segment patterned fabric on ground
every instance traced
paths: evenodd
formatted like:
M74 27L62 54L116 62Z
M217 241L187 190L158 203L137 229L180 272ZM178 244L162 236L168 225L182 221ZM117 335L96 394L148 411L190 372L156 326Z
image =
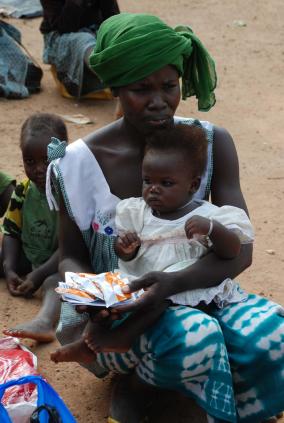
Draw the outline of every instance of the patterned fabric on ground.
M4 13L5 11L9 17L10 15L16 18L32 18L42 16L42 8L39 0L1 0L0 3L1 9L4 9Z
M59 80L65 87L70 95L75 97L79 97L85 93L82 92L83 88L83 83L92 87L89 92L103 89L103 86L92 73L85 70L84 57L87 50L95 46L96 40L95 33L88 29L79 30L81 31L61 34L55 31L44 35L44 46L43 59L44 63L50 64L55 66L57 72L57 76Z
M58 247L57 235L58 225L58 218L57 213L49 209L45 194L39 191L33 182L28 179L26 179L17 185L11 197L11 200L3 222L3 233L21 241L23 250L26 257L33 266L37 267L49 259Z
M0 97L13 98L25 98L29 96L29 92L25 84L28 66L30 61L22 51L18 44L21 42L21 33L16 28L9 24L0 20Z

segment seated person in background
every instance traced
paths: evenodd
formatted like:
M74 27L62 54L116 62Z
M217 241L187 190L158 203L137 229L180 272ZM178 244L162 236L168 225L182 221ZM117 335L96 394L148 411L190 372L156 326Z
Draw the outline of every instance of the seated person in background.
M5 213L7 209L10 199L10 198L15 187L16 181L10 176L1 171L0 172L0 217L2 217Z
M9 292L15 296L30 296L42 286L44 294L44 305L49 311L51 320L46 331L42 326L40 339L36 337L36 329L31 326L25 326L26 332L19 326L17 332L3 331L7 335L28 337L44 342L48 342L54 338L53 328L58 319L60 305L54 299L55 293L54 288L58 283L59 278L57 274L58 266L58 214L49 209L45 193L47 162L47 147L53 135L62 139L67 139L67 129L61 118L52 114L40 113L31 116L24 123L21 130L20 145L24 167L27 178L17 185L13 194L3 222L3 229L4 235L3 239L1 263Z
M36 93L40 91L40 83L42 78L43 72L22 43L21 36L21 32L14 26L0 19L0 97L15 99L25 98L32 94Z
M96 44L96 32L102 22L109 17L120 12L116 0L41 0L43 11L43 20L41 24L40 29L44 37L44 45L43 62L52 65L58 79L63 85L67 92L67 96L80 97L90 93L103 90L104 86L90 69L89 64L89 56Z

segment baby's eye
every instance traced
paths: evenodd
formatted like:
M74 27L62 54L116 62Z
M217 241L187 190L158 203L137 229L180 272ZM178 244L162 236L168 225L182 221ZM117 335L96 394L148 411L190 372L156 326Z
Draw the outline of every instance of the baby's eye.
M174 183L172 181L168 181L166 180L162 182L162 185L166 187L170 187L173 186Z
M149 185L151 182L149 179L145 178L143 178L143 184L145 185Z

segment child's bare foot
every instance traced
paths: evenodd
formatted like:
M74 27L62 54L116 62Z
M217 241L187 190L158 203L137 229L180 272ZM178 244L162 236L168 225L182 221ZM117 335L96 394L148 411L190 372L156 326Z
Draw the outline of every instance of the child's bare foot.
M44 320L40 319L34 319L32 320L17 326L15 328L2 330L4 335L20 338L25 338L32 339L38 342L43 343L47 343L52 342L55 338L55 333L54 329L49 322L45 322Z
M72 362L85 363L87 364L92 362L97 358L94 352L88 348L83 338L77 341L66 345L58 349L50 354L50 359L56 363L63 362Z
M126 352L131 348L132 343L126 336L122 336L117 329L111 330L102 326L98 324L93 324L91 330L84 335L84 339L89 349L96 353L101 352L117 352L121 353Z

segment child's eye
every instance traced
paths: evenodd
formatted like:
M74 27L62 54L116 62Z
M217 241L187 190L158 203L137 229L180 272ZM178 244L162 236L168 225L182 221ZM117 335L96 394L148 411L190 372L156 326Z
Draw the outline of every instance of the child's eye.
M149 179L145 178L143 180L143 184L145 185L149 185L151 183Z
M25 164L30 166L34 164L35 163L33 159L25 158L24 161Z
M170 187L173 186L174 183L171 181L164 181L163 180L162 185L166 187Z

